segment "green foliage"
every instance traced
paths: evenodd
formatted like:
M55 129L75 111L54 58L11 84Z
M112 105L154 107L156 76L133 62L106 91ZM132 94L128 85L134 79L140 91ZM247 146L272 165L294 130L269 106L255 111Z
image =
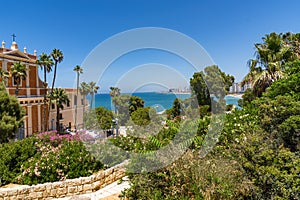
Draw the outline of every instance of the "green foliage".
M182 103L180 99L176 98L173 103L173 104L172 108L168 109L166 112L167 116L168 114L168 119L173 119L177 117L180 117L181 113L183 112L182 107Z
M143 108L144 106L144 100L141 98L137 96L131 96L129 102L129 109L130 115L139 108Z
M121 90L117 87L110 87L110 93L109 93L112 98L112 103L114 104L115 108L115 113L119 112L118 111L118 105L117 107L116 103L115 101L117 99L113 97L117 97L120 96L121 93L120 92Z
M238 104L240 107L244 107L251 103L256 97L257 96L253 93L252 89L248 88L248 90L247 88L244 94L243 93L242 99L240 99L238 100Z
M26 184L30 185L35 184L63 180L67 178L74 178L91 175L93 172L103 168L103 165L100 161L96 160L86 148L84 144L78 139L84 137L86 135L69 136L71 135L61 136L56 134L56 132L45 132L29 138L11 143L3 144L0 148L0 153L1 157L0 164L0 175L1 185L11 183Z
M1 156L0 163L0 186L3 185L10 183L17 182L17 178L22 172L21 168L24 162L25 162L37 153L37 149L35 145L36 140L34 137L30 137L19 141L8 143L1 145L0 146L0 158Z
M209 92L219 98L224 98L224 96L228 93L230 88L234 82L234 76L226 74L226 73L221 71L221 69L217 66L215 65L211 65L213 66L209 66L204 69L205 74L204 78L210 91Z
M192 95L195 95L197 99L198 102L197 102L199 106L206 105L211 105L211 101L210 94L205 81L204 78L204 73L202 72L198 72L194 73L192 78L190 80L190 84L192 91Z
M11 96L7 93L3 83L0 83L0 103L1 101L0 108L0 143L4 143L15 137L15 134L19 127L22 125L23 121L24 111L21 107L16 97L15 96Z
M184 147L190 146L185 155L171 164L162 168L157 171L140 174L130 174L140 166L147 171L147 165L161 166L160 160L151 158L151 152L167 146L170 142L181 131L188 134L194 127L189 124L179 123L175 120L167 122L167 127L157 134L146 139L135 138L130 136L114 142L130 151L147 154L132 158L127 170L131 183L131 187L123 192L123 197L130 199L260 199L300 199L300 183L299 178L300 170L299 143L300 131L300 104L299 77L300 61L286 62L295 59L291 56L294 52L299 53L293 43L297 43L294 39L283 41L282 35L273 33L264 37L264 44L256 44L258 55L257 60L250 63L252 67L247 80L253 80L257 83L253 91L249 90L244 94L242 104L244 110L236 110L227 114L221 136L217 139L217 143L207 156L200 159L199 155L206 143L208 130L215 128L209 123L214 119L214 115L210 116L205 110L205 105L219 106L208 103L210 99L206 84L215 91L216 97L222 97L226 92L226 88L219 85L210 85L218 73L217 66L208 67L208 72L195 73L190 82L194 97L196 96L200 107L200 119L196 121L197 135L189 142L186 137L181 138ZM196 106L192 107L192 98L182 103L187 118L194 116L194 111L199 112ZM285 73L290 76L279 80L283 74L283 63L285 63ZM172 133L167 132L172 126L176 130ZM255 98L260 95L267 89L263 97ZM171 151L166 157L173 156ZM291 45L286 47L283 43ZM226 81L222 82L226 85ZM272 83L271 87L267 88Z
M131 199L229 199L242 197L247 195L248 188L243 186L247 184L241 184L244 182L240 167L236 162L224 159L218 159L212 160L208 158L204 159L199 159L198 154L188 151L184 156L168 166L155 172L144 173L142 174L130 174L131 186L130 188L125 190L122 194L123 197Z
M105 130L110 129L112 125L113 113L111 110L107 110L107 109L103 107L99 107L95 109L95 112L97 116L97 121L100 126L101 129Z
M244 85L251 82L255 96L260 97L264 91L265 92L268 87L272 85L274 81L279 80L285 76L283 63L290 61L296 60L297 56L293 50L293 47L289 44L286 43L283 39L283 35L274 32L266 35L262 38L263 42L255 44L256 52L256 59L250 59L249 64L250 71L244 79L242 83Z
M267 98L262 98L256 101L255 103L259 108L260 111L259 114L261 120L262 126L266 131L271 132L277 129L278 125L282 123L288 118L293 115L300 115L300 101L296 101L290 96L277 96L273 99Z
M91 152L94 155L96 159L102 163L106 167L112 167L128 159L128 155L126 151L124 150L120 150L120 148L118 146L114 145L114 142L111 142L115 140L116 139L107 139L109 140L94 143L90 144L89 143L86 147L90 153ZM123 136L119 136L118 138L122 137Z
M19 86L21 83L21 81L25 79L27 75L26 68L26 66L20 62L15 62L11 67L11 74L13 78L14 76L14 80L16 83L16 88L15 92L16 96L18 96Z
M34 184L63 180L67 178L75 178L80 177L87 176L91 175L93 171L101 169L102 165L99 161L95 160L86 149L83 143L79 141L64 141L60 146L54 147L49 144L38 144L40 152L28 160L23 164L21 168L23 172L18 178L19 183L31 185Z
M233 104L229 104L227 105L226 106L226 111L231 111L234 107L234 105Z
M112 100L118 112L118 114L119 124L124 125L129 121L132 114L135 111L139 108L144 108L144 100L141 98L137 96L124 95L119 95L119 90L114 88L110 88L115 90L117 90L113 92L117 92L118 95L116 95L112 96Z
M221 106L222 106L224 99L225 96L228 92L234 81L234 77L230 75L228 75L221 71L219 67L215 65L211 66L209 66L204 69L204 72L196 72L190 80L190 85L192 90L192 94L196 96L197 98L198 104L200 107L206 105L211 106L212 102L210 95L212 94L218 99L218 103L214 102L214 105L212 105L214 109L212 110L224 110Z
M168 144L174 137L178 131L178 125L172 122L168 121L167 122L166 127L161 127L158 132L154 135L152 134L147 134L145 131L143 137L136 137L140 134L134 131L128 134L128 136L124 137L120 137L112 139L112 142L117 146L126 151L139 152L143 152L156 150ZM159 143L156 142L159 141Z
M83 120L85 125L85 128L89 130L95 130L100 129L100 124L98 123L97 114L95 110L96 109L91 109L93 110L90 110L85 113L84 114Z
M68 104L70 101L68 96L65 90L61 88L55 88L48 96L50 99L51 103L56 105L56 128L57 132L61 132L59 123L60 119L59 117L60 113L60 109L64 109L64 104Z
M275 98L277 96L281 95L285 95L296 96L294 97L298 99L296 100L300 100L300 88L299 84L300 80L300 61L298 60L293 61L295 62L290 62L286 64L287 70L287 72L289 76L285 78L275 82L269 89L268 87L268 91L266 95L267 96L271 98Z
M281 146L278 148L273 148L272 145L265 142L262 143L253 138L257 141L255 145L250 146L244 148L246 157L246 160L243 164L243 166L246 171L256 187L253 193L253 197L256 199L299 199L300 197L300 183L299 179L300 167L300 156L286 149Z
M293 151L300 151L300 115L293 115L286 119L283 123L278 126L279 137L284 141L285 146L289 148Z
M130 95L120 95L118 96L114 96L112 99L116 107L118 112L118 116L119 122L121 125L125 125L126 123L130 118L129 109Z
M145 107L147 108L139 108L133 112L131 114L131 118L133 122L137 125L142 126L149 125L151 121L150 117L149 112L151 108L149 107Z

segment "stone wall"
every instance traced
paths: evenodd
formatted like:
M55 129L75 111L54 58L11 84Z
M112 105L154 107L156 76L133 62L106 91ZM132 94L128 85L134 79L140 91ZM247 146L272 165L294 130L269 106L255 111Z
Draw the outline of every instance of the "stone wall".
M24 199L48 199L65 197L82 194L90 193L98 190L120 179L125 176L125 166L128 162L126 161L104 171L102 171L94 174L88 177L84 177L73 179L68 179L64 181L59 182L47 183L29 186L22 186L10 188L0 188L0 200L17 199L23 200Z

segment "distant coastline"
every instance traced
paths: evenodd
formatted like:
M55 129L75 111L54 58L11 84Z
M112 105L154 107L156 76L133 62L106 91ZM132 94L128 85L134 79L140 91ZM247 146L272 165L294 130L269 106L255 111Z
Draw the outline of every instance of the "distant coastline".
M243 95L244 94L227 94L229 95L225 95L231 97L240 98L241 99Z
M187 91L188 92L180 92L176 91L176 92L165 91L161 91L159 92L154 92L152 93L165 94L176 94L174 95L179 94L191 94L191 93Z

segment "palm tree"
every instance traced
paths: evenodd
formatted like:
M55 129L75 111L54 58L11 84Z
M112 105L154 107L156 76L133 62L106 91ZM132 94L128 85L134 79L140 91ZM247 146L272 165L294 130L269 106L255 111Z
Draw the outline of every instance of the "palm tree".
M46 106L47 98L46 100L47 90L47 72L49 73L52 69L53 63L54 65L53 61L50 56L44 53L42 53L39 58L40 59L36 61L36 64L40 66L42 69L44 73L44 84L43 82L44 90L44 104L43 111L44 109L43 120L43 124L44 126L42 127L44 132L46 130L48 126L47 127L46 110Z
M99 87L98 85L97 87L95 82L90 82L89 85L89 90L90 88L89 94L91 95L91 99L90 108L92 109L93 108L93 104L95 92L96 94L99 89Z
M12 77L13 77L16 84L16 86L15 95L18 96L19 88L19 86L21 82L21 80L26 78L27 74L26 66L20 62L16 62L12 65L11 70Z
M250 71L246 76L242 82L242 87L246 84L251 83L253 88L253 91L256 96L261 96L264 91L275 81L284 77L285 75L283 69L283 64L288 61L292 60L296 57L290 46L284 44L282 37L282 34L270 33L272 34L267 35L263 38L263 43L259 44L255 44L256 52L256 59L251 59L248 63Z
M5 70L0 69L0 77L1 79L4 83L5 86L7 82L8 77L9 79L10 73L7 71L3 71Z
M80 74L84 73L83 72L83 69L78 65L74 67L73 72L74 70L77 74L77 87L76 96L76 100L75 115L75 130L77 127L77 113L78 101L79 85L79 80Z
M84 103L85 101L86 100L86 96L90 93L90 87L88 83L84 82L81 83L80 92L82 96L84 96ZM83 107L83 118L85 115L85 102L84 104ZM83 121L83 129L84 127L84 119Z
M110 87L110 91L111 89L110 94L110 95L112 99L113 105L114 103L115 111L115 115L117 112L117 106L115 101L115 97L121 96L120 95L120 89L117 87Z
M68 104L70 101L67 94L63 89L59 88L55 88L52 93L52 94L49 94L49 96L51 95L51 102L56 105L56 112L57 110L56 117L56 129L59 134L60 132L60 128L59 124L60 116L60 109L64 109L64 104Z
M57 71L56 73L57 69L57 64L62 62L64 57L64 56L61 50L57 49L53 49L52 53L51 51L51 56L54 62L54 72L52 84L51 91L52 94L54 88L56 77Z

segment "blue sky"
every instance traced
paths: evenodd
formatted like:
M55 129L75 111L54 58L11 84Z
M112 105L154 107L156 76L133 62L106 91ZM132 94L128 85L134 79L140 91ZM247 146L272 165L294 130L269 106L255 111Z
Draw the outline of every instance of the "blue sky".
M0 16L2 20L0 32L0 40L6 41L6 46L10 46L12 32L17 35L16 40L21 50L25 45L31 54L35 48L39 54L43 52L50 53L53 48L58 48L62 50L65 56L64 60L59 66L56 86L67 87L74 87L75 74L72 70L75 65L81 65L90 52L100 43L114 35L130 29L144 27L161 27L171 29L182 33L194 39L206 50L217 65L224 71L235 76L237 81L241 81L247 72L247 61L254 56L254 43L261 42L261 37L270 32L300 32L300 0L274 0L264 1L254 0L250 1L232 0L193 0L189 1L163 0L103 0L87 1L51 0L37 1L29 0L25 1L2 1ZM176 58L176 56L163 52L147 50L130 54L119 59L113 64L123 66L123 71L129 70L134 67L153 62L172 66L189 78L192 73L178 67L186 64L184 60ZM102 92L107 91L109 86L113 85L117 79L117 69L111 69L106 76L101 78L99 83Z

